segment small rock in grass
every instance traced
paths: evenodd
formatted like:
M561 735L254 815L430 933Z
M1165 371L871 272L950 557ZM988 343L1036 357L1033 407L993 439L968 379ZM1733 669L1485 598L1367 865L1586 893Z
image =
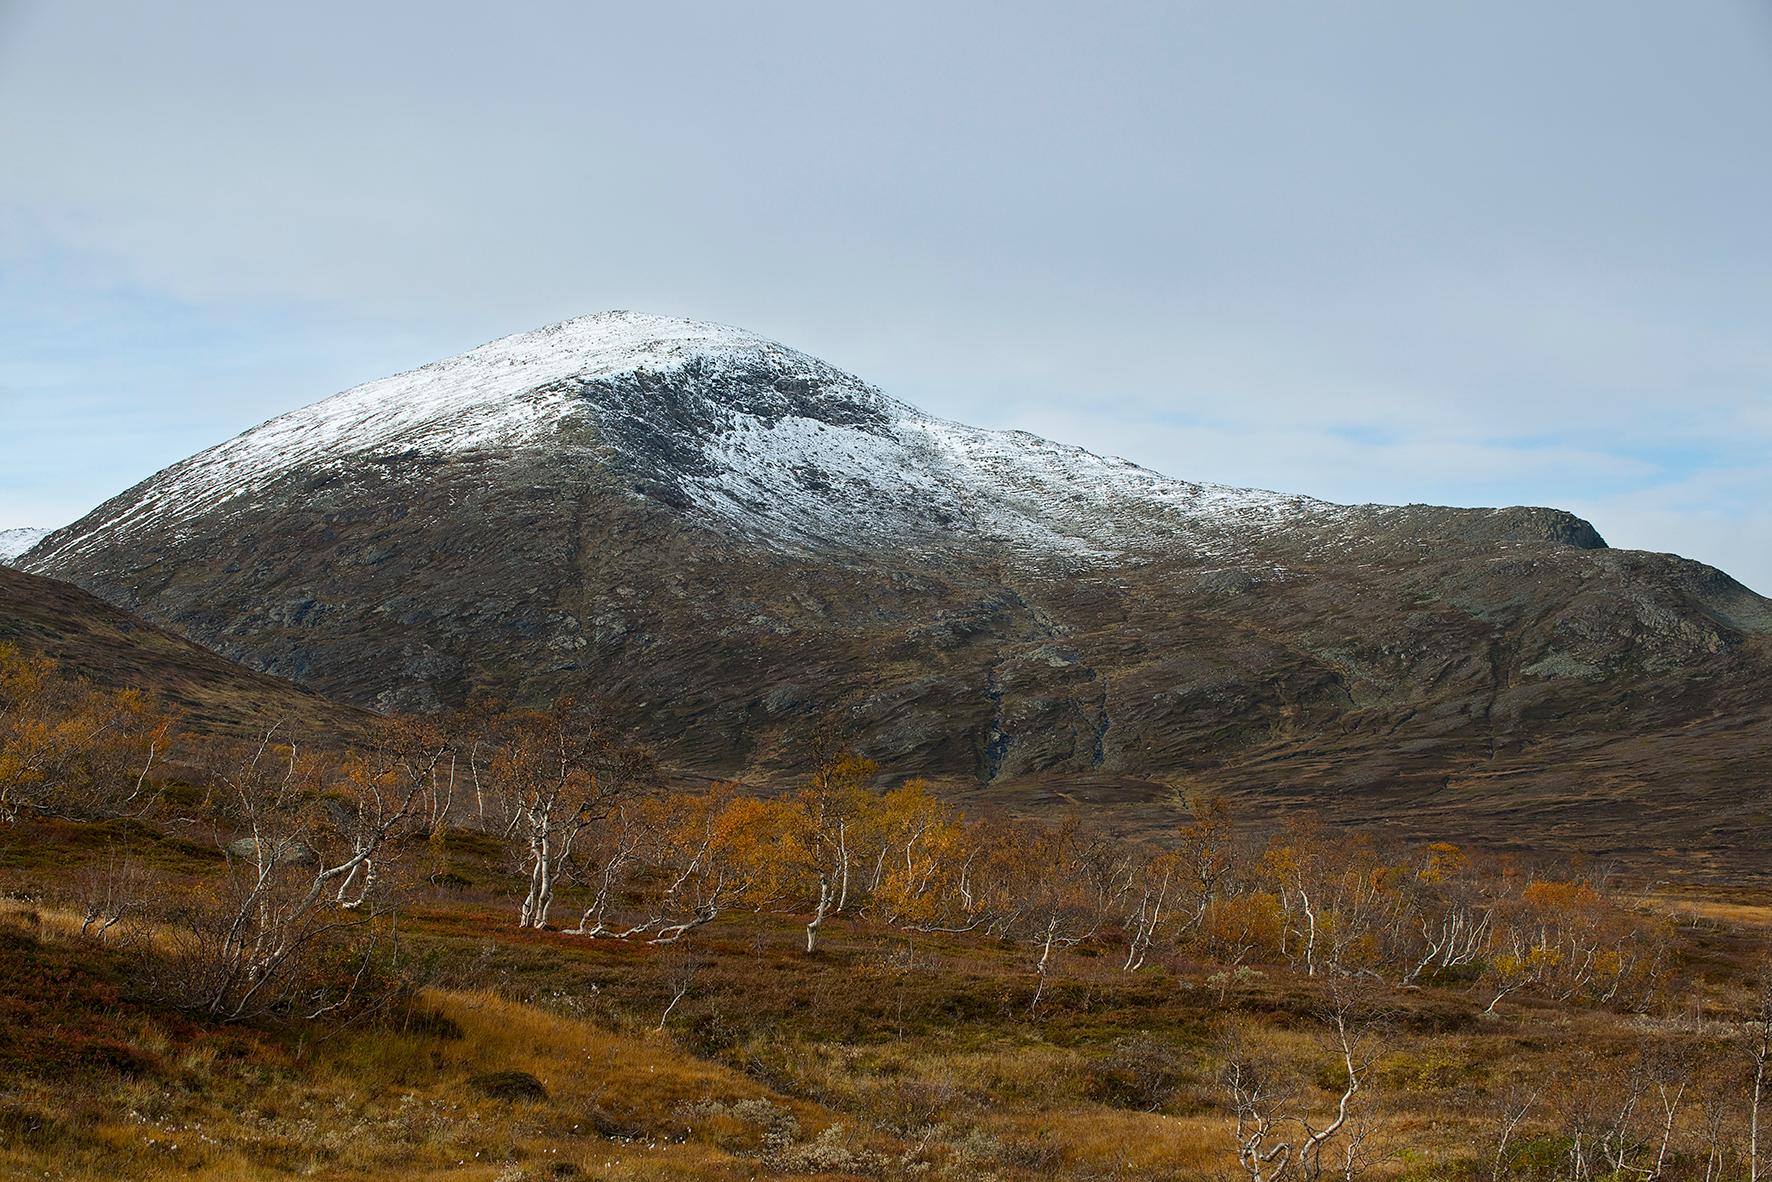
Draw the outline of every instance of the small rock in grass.
M546 1088L534 1075L522 1071L509 1070L483 1073L472 1076L467 1082L470 1088L490 1098L509 1101L524 1100L545 1100L549 1097Z

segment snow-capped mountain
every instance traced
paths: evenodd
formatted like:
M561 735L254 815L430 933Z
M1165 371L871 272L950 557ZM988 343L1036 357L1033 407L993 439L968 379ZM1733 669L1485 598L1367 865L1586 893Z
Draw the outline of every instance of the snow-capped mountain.
M21 555L50 533L50 529L30 527L0 528L0 564L10 564Z
M483 691L533 700L566 690L596 694L680 765L723 775L791 764L813 719L839 711L868 751L894 769L996 785L1061 774L1115 784L1319 785L1337 809L1406 789L1424 817L1456 775L1506 775L1510 794L1539 779L1585 775L1644 791L1703 791L1700 781L1663 784L1675 761L1634 757L1646 736L1726 729L1772 750L1767 644L1772 606L1714 570L1671 557L1608 550L1590 525L1560 510L1358 506L1188 482L1023 433L985 431L932 417L817 359L735 328L622 312L568 321L337 394L179 462L41 541L22 565L78 584L248 664L370 707L436 709ZM1618 738L1565 749L1574 733Z
M169 528L249 500L290 472L337 471L380 453L441 457L554 448L586 431L647 478L663 480L701 512L781 547L923 545L985 540L1039 554L1111 557L1152 545L1223 549L1226 534L1332 522L1343 516L1337 507L1305 498L1173 480L1132 464L1021 433L982 430L932 417L814 358L738 329L701 322L614 311L495 341L465 354L352 389L269 422L166 470L107 513L58 538L50 551L64 561L117 535ZM669 449L656 446L662 430L670 431Z

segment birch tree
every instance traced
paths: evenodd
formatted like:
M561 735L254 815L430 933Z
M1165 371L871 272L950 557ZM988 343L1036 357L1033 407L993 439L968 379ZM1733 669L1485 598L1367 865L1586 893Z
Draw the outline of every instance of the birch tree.
M1363 1014L1364 1008L1349 978L1337 977L1331 982L1329 1003L1321 1017L1328 1051L1336 1064L1327 1105L1313 1104L1304 1074L1275 1048L1265 1047L1253 1032L1234 1030L1226 1041L1222 1082L1230 1098L1234 1158L1241 1173L1252 1182L1288 1182L1291 1178L1313 1182L1330 1174L1352 1180L1370 1163L1370 1132L1358 1113L1358 1097L1369 1083L1372 1066L1383 1047L1380 1025Z
M77 818L107 817L146 811L153 798L149 777L164 760L176 730L173 717L153 697L137 689L100 689L68 674L48 658L24 656L10 645L0 645L0 823L12 823L25 813L45 813Z
M1772 1092L1772 962L1768 962L1760 971L1748 1020L1745 1026L1745 1038L1750 1077L1748 1092L1748 1182L1759 1182L1772 1174L1767 1162L1767 1148L1764 1144L1763 1108L1768 1092Z
M345 1004L368 964L368 951L344 983L314 984L314 959L354 930L360 935L395 902L374 867L403 838L414 833L425 816L430 782L423 776L368 772L368 764L339 778L329 774L325 763L269 731L254 742L213 744L210 769L227 869L208 895L182 908L173 926L175 989L191 1007L217 1019L232 1021L297 1005L310 1017Z
M515 710L492 718L487 743L491 751L477 777L503 813L503 836L515 846L527 886L518 913L518 927L540 929L548 924L557 889L582 840L611 817L620 804L647 788L655 778L655 766L647 753L623 740L598 713L582 709L568 696L546 710Z
M877 763L845 749L821 757L806 787L792 797L784 814L781 853L784 864L793 871L810 914L805 928L807 953L815 952L820 930L827 918L848 908L855 883L861 821L868 811L870 798L865 786L879 773Z

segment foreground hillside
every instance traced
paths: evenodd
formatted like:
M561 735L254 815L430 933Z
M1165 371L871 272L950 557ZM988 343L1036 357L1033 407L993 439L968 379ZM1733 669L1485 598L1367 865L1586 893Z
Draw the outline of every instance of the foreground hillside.
M1757 1131L1772 1093L1772 906L1652 894L1591 864L1387 842L1357 830L1263 825L1203 796L1149 842L1110 836L1076 815L1037 821L954 810L915 782L885 789L876 765L823 734L808 777L783 796L759 797L731 785L669 790L646 755L577 704L381 722L351 747L183 733L147 695L92 686L44 662L0 649L0 1177L434 1179L1046 1178L1753 1179L1768 1165Z
M1238 1177L1235 1111L1225 1072L1240 1054L1274 1069L1276 1111L1306 1110L1317 1128L1331 1120L1340 1091L1325 989L1281 966L1176 965L1129 977L1107 956L1078 956L1035 1008L1025 962L989 941L848 929L810 961L790 928L767 917L739 917L699 942L692 958L552 933L521 937L493 907L458 891L436 895L403 919L405 952L432 983L370 1018L218 1025L197 1021L143 993L133 952L74 934L75 917L39 907L0 909L8 1001L0 1009L0 1176L11 1178L379 1179L388 1177L474 1180L840 1178L1156 1179ZM1537 1000L1483 1020L1456 986L1384 995L1356 1108L1361 1136L1354 1177L1550 1179L1604 1175L1610 1153L1666 1179L1743 1178L1748 1052L1737 989L1740 938L1703 929L1689 932L1691 968L1714 981L1680 1012L1643 1017ZM1664 1096L1677 1104L1663 1155ZM1586 1174L1572 1173L1577 1136Z
M901 775L927 775L945 790L1022 807L1055 790L1147 817L1178 789L1473 842L1545 842L1721 882L1763 870L1772 736L1772 605L1715 570L1671 556L1610 551L1590 525L1557 510L1358 506L1190 483L1019 433L988 432L934 419L813 358L731 328L613 312L521 335L300 409L173 466L46 539L20 560L255 668L373 709L451 710L482 693L529 703L595 693L672 763L701 775L789 778L802 772L813 720L836 712L854 721L858 748Z
M298 733L320 733L346 738L359 734L372 717L365 711L341 705L291 683L249 670L184 638L120 610L68 584L0 566L0 644L57 662L97 683L112 688L151 687L193 729L226 733L260 733L279 724Z

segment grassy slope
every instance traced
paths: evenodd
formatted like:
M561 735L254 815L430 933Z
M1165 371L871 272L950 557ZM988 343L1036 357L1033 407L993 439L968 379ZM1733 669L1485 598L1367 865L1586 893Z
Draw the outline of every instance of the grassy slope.
M433 985L392 1024L338 1029L206 1027L155 1006L134 988L125 952L77 936L65 911L14 901L0 915L0 1176L51 1178L567 1178L730 1179L758 1177L1158 1178L1207 1176L1226 1167L1229 1140L1210 1047L1232 1006L1264 1042L1331 1082L1333 1065L1314 1032L1318 987L1268 965L1219 991L1203 966L1176 964L1133 976L1119 972L1111 954L1072 954L1036 1009L1027 950L994 942L841 928L817 958L803 956L798 927L786 916L732 916L675 951L511 929L503 873L482 849L467 844L447 854L454 888L427 891L400 921L405 954L428 964ZM1500 1020L1478 1020L1468 990L1451 985L1389 996L1392 1032L1369 1096L1391 1158L1379 1176L1458 1177L1485 1153L1475 1129L1508 1084L1522 1079L1553 1087L1615 1071L1632 1048L1635 1018L1537 1003L1505 1006ZM202 853L144 831L57 824L0 832L0 887L44 897L99 851L125 847L169 874L203 874ZM1755 936L1723 925L1690 946L1688 965L1721 987ZM528 1071L547 1089L543 1100L491 1100L469 1081L491 1071ZM683 978L690 990L659 1032L659 1017Z
M834 1121L815 1105L785 1099L738 1072L685 1054L663 1035L627 1034L481 990L426 989L414 1010L385 1027L340 1030L312 1042L302 1030L203 1028L130 995L121 955L73 936L69 916L14 909L0 915L0 1176L52 1178L433 1178L600 1177L645 1179L750 1177L767 1131L785 1125L813 1138ZM546 1098L505 1100L487 1096L468 1081L491 1071L526 1071L544 1083Z

